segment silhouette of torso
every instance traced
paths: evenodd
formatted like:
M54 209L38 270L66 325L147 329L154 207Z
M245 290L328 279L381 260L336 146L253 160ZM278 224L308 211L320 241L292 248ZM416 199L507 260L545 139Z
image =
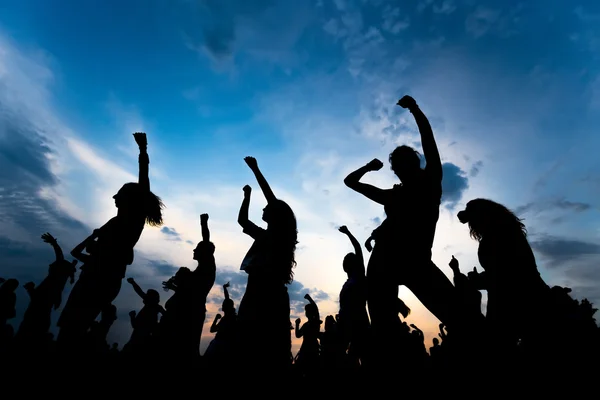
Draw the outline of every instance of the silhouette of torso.
M367 296L366 287L366 278L357 277L359 278L352 277L347 279L342 288L339 296L340 312L339 310L340 317L346 321L360 321L366 317L368 322L368 317L366 309Z
M497 240L491 237L482 239L479 244L478 253L479 261L487 276L486 282L488 294L487 319L497 319L526 317L527 310L535 309L537 304L542 300L539 296L546 293L549 288L543 280L537 268L535 257L525 237L521 236L516 238L503 237Z
M410 256L431 258L431 250L434 240L437 222L439 218L439 208L442 192L441 181L432 177L426 168L419 179L409 185L398 184L394 185L391 195L384 206L386 218L380 226L373 233L376 242L381 241L391 242L397 248L407 252Z
M122 216L113 217L101 228L97 241L97 251L99 264L104 273L114 274L124 277L126 266L132 264L134 257L134 253L133 248L137 243L144 229L145 219L143 215L126 217Z

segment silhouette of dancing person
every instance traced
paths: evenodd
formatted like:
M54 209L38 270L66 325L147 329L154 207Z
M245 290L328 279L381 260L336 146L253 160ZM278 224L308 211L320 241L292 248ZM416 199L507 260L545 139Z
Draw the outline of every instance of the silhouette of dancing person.
M485 272L479 273L475 269L467 275L479 287L486 289L488 294L486 318L490 336L488 342L494 347L492 356L504 358L513 354L519 341L528 346L543 342L543 338L550 338L554 336L546 328L544 319L551 314L557 317L555 311L548 310L551 301L550 288L543 280L538 270L536 260L527 238L527 230L522 221L511 211L503 205L487 199L475 199L468 202L465 209L456 214L462 224L468 224L471 237L479 242L478 251L479 263ZM553 358L558 355L558 345L560 341L553 341L551 345L554 350Z
M131 284L134 290L142 299L144 305L138 314L134 310L129 313L131 324L133 330L129 340L123 348L123 352L136 356L141 356L147 359L148 353L152 351L154 335L157 329L159 318L159 314L163 314L165 310L160 304L160 295L156 290L150 289L144 292L134 279L130 277L126 281Z
M205 351L204 356L209 367L223 367L229 364L231 357L234 356L235 352L237 325L237 315L233 300L229 296L228 288L230 284L228 282L223 285L224 297L222 304L223 315L217 313L210 327L210 332L216 334Z
M216 265L214 257L215 246L210 240L210 232L208 226L208 214L200 215L202 239L193 251L193 259L197 261L197 265L193 272L188 267L181 267L173 277L162 284L166 290L174 290L175 292L167 301L165 305L166 312L160 320L159 329L159 337L162 354L164 358L173 358L186 359L188 363L198 361L200 357L199 349L206 312L205 306L207 297L214 284L216 275Z
M287 287L293 280L293 269L296 264L295 255L297 240L297 229L295 216L288 204L275 196L253 157L245 157L245 161L254 174L261 189L267 200L267 205L263 210L262 219L268 224L266 229L259 227L248 219L248 213L251 194L251 187L247 185L243 187L244 197L238 216L238 222L246 234L253 238L254 242L242 262L241 269L248 273L248 279L246 289L238 309L238 347L246 373L251 374L260 366L262 374L265 368L274 374L284 374L290 371L292 361L290 321L290 301ZM265 341L264 329L267 320L270 327L269 341Z
M299 374L304 377L313 377L320 372L320 362L321 350L319 341L321 334L320 329L323 322L320 318L319 310L317 305L308 293L303 297L310 302L305 305L305 315L308 320L301 327L301 318L295 319L295 334L296 338L303 338L302 343L294 362Z
M30 297L30 302L25 312L15 338L18 340L20 347L24 350L35 352L42 350L38 347L44 343L51 325L51 314L53 309L56 310L60 307L62 300L62 293L68 279L73 284L76 270L77 259L71 262L65 260L63 252L56 239L49 233L44 233L41 237L43 241L51 245L55 253L55 260L49 267L48 276L37 286L32 282L28 282L23 285Z
M339 295L339 323L338 328L343 339L345 350L347 348L349 364L355 366L364 365L368 357L367 350L369 338L368 337L370 326L369 316L367 312L367 286L363 253L360 243L352 234L346 226L340 226L339 231L347 236L355 251L345 255L343 262L343 269L347 275L347 279L342 288Z
M138 241L146 223L151 226L162 226L162 200L150 191L149 170L149 161L146 134L137 132L133 134L140 151L139 158L139 181L135 183L126 183L113 197L118 211L116 215L75 249L90 245L95 249L84 261L80 276L73 288L58 321L60 329L56 343L63 348L75 349L103 308L109 306L119 293L126 269L134 260L134 247ZM98 236L92 245L93 236Z
M193 253L193 257L197 262L197 266L191 274L194 282L192 294L192 308L191 319L192 325L190 343L190 349L194 358L198 358L200 355L199 350L204 322L206 315L206 303L207 297L214 284L216 277L216 264L214 254L215 250L215 246L210 240L210 231L208 225L209 215L205 213L200 215L202 240L198 244Z
M427 118L412 97L404 96L396 104L412 112L419 129L426 163L426 168L421 169L419 154L412 148L405 145L399 146L389 156L391 168L401 182L390 189L382 189L359 181L367 172L380 170L384 164L379 160L375 159L348 175L344 181L348 187L362 194L371 200L384 206L387 218L372 234L366 243L367 249L371 248L370 242L374 239L375 243L367 268L368 305L374 343L382 347L377 353L395 359L398 354L397 338L399 325L396 305L399 284L408 287L430 312L450 327L453 321L452 311L456 310L454 288L449 279L431 260L431 254L442 195L442 166L432 129ZM381 365L387 365L388 361L383 361Z

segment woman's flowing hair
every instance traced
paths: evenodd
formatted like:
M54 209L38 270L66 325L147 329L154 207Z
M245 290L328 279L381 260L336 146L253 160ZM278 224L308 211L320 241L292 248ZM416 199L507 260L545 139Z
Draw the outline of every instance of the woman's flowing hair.
M521 236L527 238L527 230L521 219L515 215L516 214L503 205L488 199L477 198L468 202L466 209L471 216L468 222L471 237L480 242L484 235L483 231L507 237Z
M294 275L293 269L296 265L295 256L296 245L298 244L297 237L298 234L296 218L290 206L284 201L277 199L272 206L273 217L268 227L269 231L273 232L274 245L272 249L274 258L277 262L277 265L282 265L281 277L286 284L292 283Z
M151 226L157 227L163 225L163 220L162 211L165 207L160 197L156 195L151 191L146 194L145 205L145 211L146 223Z

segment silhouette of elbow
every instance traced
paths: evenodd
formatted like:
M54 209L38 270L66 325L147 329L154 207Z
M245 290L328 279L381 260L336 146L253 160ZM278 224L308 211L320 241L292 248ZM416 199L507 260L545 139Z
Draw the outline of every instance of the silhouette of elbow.
M347 187L352 188L354 187L355 181L352 179L348 177L347 176L344 180L344 183Z

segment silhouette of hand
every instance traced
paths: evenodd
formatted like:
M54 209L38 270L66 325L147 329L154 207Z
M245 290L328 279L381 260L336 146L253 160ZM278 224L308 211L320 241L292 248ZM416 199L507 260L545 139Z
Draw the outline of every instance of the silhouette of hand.
M310 298L310 296L308 293L304 295L304 298L307 300L311 299Z
M93 238L97 238L100 234L101 230L99 229L94 229L91 236Z
M368 169L371 171L376 171L380 170L383 166L383 164L380 160L375 158L367 164Z
M249 168L253 170L258 169L258 165L256 160L254 157L248 156L244 158L244 160L249 167Z
M133 134L134 138L139 148L146 148L147 146L147 140L146 133L140 132L136 132L134 133Z
M215 320L218 320L222 318L222 315L218 313L215 315Z
M127 282L131 284L135 283L134 282L134 278L130 277L128 279L127 277Z
M416 107L417 105L416 101L410 96L406 95L401 98L397 103L400 107L409 109L409 110Z
M201 223L205 223L207 222L209 218L208 214L204 213L205 214L201 214L200 217Z
M349 232L348 228L344 225L338 228L339 232L346 234L349 234Z
M300 317L299 319L298 317L295 321L296 325L300 325L301 321Z
M24 284L23 283L23 287L27 290L34 289L35 285L34 282L28 282Z
M371 244L372 238L368 238L364 245L368 252L371 252L373 248Z
M136 315L136 311L130 311L129 314L130 317L135 317Z
M454 271L458 271L459 269L459 263L457 259L452 254L452 258L450 262L449 263L450 268Z
M52 244L56 243L58 241L49 233L45 233L41 235L42 240L47 243Z
M474 267L472 271L468 272L467 277L470 279L477 279L479 276L479 272L477 271L477 267Z
M245 196L249 196L251 194L252 188L248 185L246 185L243 187L243 191Z
M230 282L228 282L224 284L223 287L223 288L227 288L230 287Z

